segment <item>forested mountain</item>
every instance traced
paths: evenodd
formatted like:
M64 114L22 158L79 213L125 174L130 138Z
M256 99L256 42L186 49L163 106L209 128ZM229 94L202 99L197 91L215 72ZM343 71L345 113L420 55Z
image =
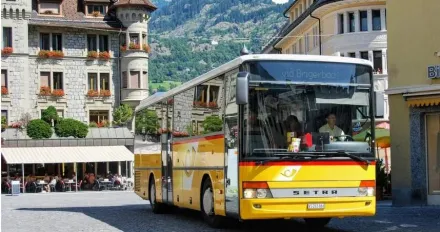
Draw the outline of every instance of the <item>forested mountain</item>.
M282 4L276 4L270 0L155 0L154 2L159 8L152 15L150 23L150 43L152 47L151 58L149 64L149 73L150 82L158 82L169 81L184 82L193 78L238 56L240 50L244 44L254 53L258 53L271 36L285 24L287 19L281 14L292 1Z

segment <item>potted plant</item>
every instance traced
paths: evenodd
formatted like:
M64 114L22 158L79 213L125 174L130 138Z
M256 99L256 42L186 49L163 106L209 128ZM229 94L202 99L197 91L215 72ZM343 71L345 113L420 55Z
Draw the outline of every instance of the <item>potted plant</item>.
M378 200L382 200L383 198L383 192L384 188L387 184L387 176L385 172L385 168L383 164L383 160L379 159L378 159L376 163L376 199Z

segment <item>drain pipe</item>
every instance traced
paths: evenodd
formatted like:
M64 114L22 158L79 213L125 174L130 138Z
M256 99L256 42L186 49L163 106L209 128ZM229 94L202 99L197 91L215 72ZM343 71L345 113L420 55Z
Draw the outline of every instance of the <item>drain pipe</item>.
M321 43L322 45L321 36L321 23L320 18L318 18L312 15L312 12L310 12L309 16L310 14L310 18L311 17L318 20L318 28L319 44L319 55L322 55L322 48Z

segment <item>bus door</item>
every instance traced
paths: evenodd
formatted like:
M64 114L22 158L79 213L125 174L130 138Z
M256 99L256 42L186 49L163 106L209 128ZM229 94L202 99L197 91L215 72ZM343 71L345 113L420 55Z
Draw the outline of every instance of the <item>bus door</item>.
M172 156L171 135L169 131L167 133L163 133L161 139L161 147L162 147L161 151L162 167L162 199L163 203L173 203L172 184L173 186L172 179ZM167 119L170 114L172 115L172 106L168 108L166 104L162 109L163 115L163 119ZM166 128L170 128L171 126L168 120L163 120L162 125Z

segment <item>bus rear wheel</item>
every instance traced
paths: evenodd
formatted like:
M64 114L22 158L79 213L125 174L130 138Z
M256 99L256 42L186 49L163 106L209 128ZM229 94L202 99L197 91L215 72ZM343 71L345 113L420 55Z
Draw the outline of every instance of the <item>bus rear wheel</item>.
M203 186L201 194L201 209L202 215L204 219L208 224L210 226L214 228L219 228L223 226L224 218L221 216L215 215L214 208L214 198L212 184L210 180L211 179L206 179L203 184Z
M158 214L164 213L165 211L166 205L163 204L156 201L156 190L154 180L152 182L150 179L149 196L150 206L151 206L153 213Z
M304 220L306 224L308 227L317 229L325 227L329 222L330 222L331 218L305 218Z

